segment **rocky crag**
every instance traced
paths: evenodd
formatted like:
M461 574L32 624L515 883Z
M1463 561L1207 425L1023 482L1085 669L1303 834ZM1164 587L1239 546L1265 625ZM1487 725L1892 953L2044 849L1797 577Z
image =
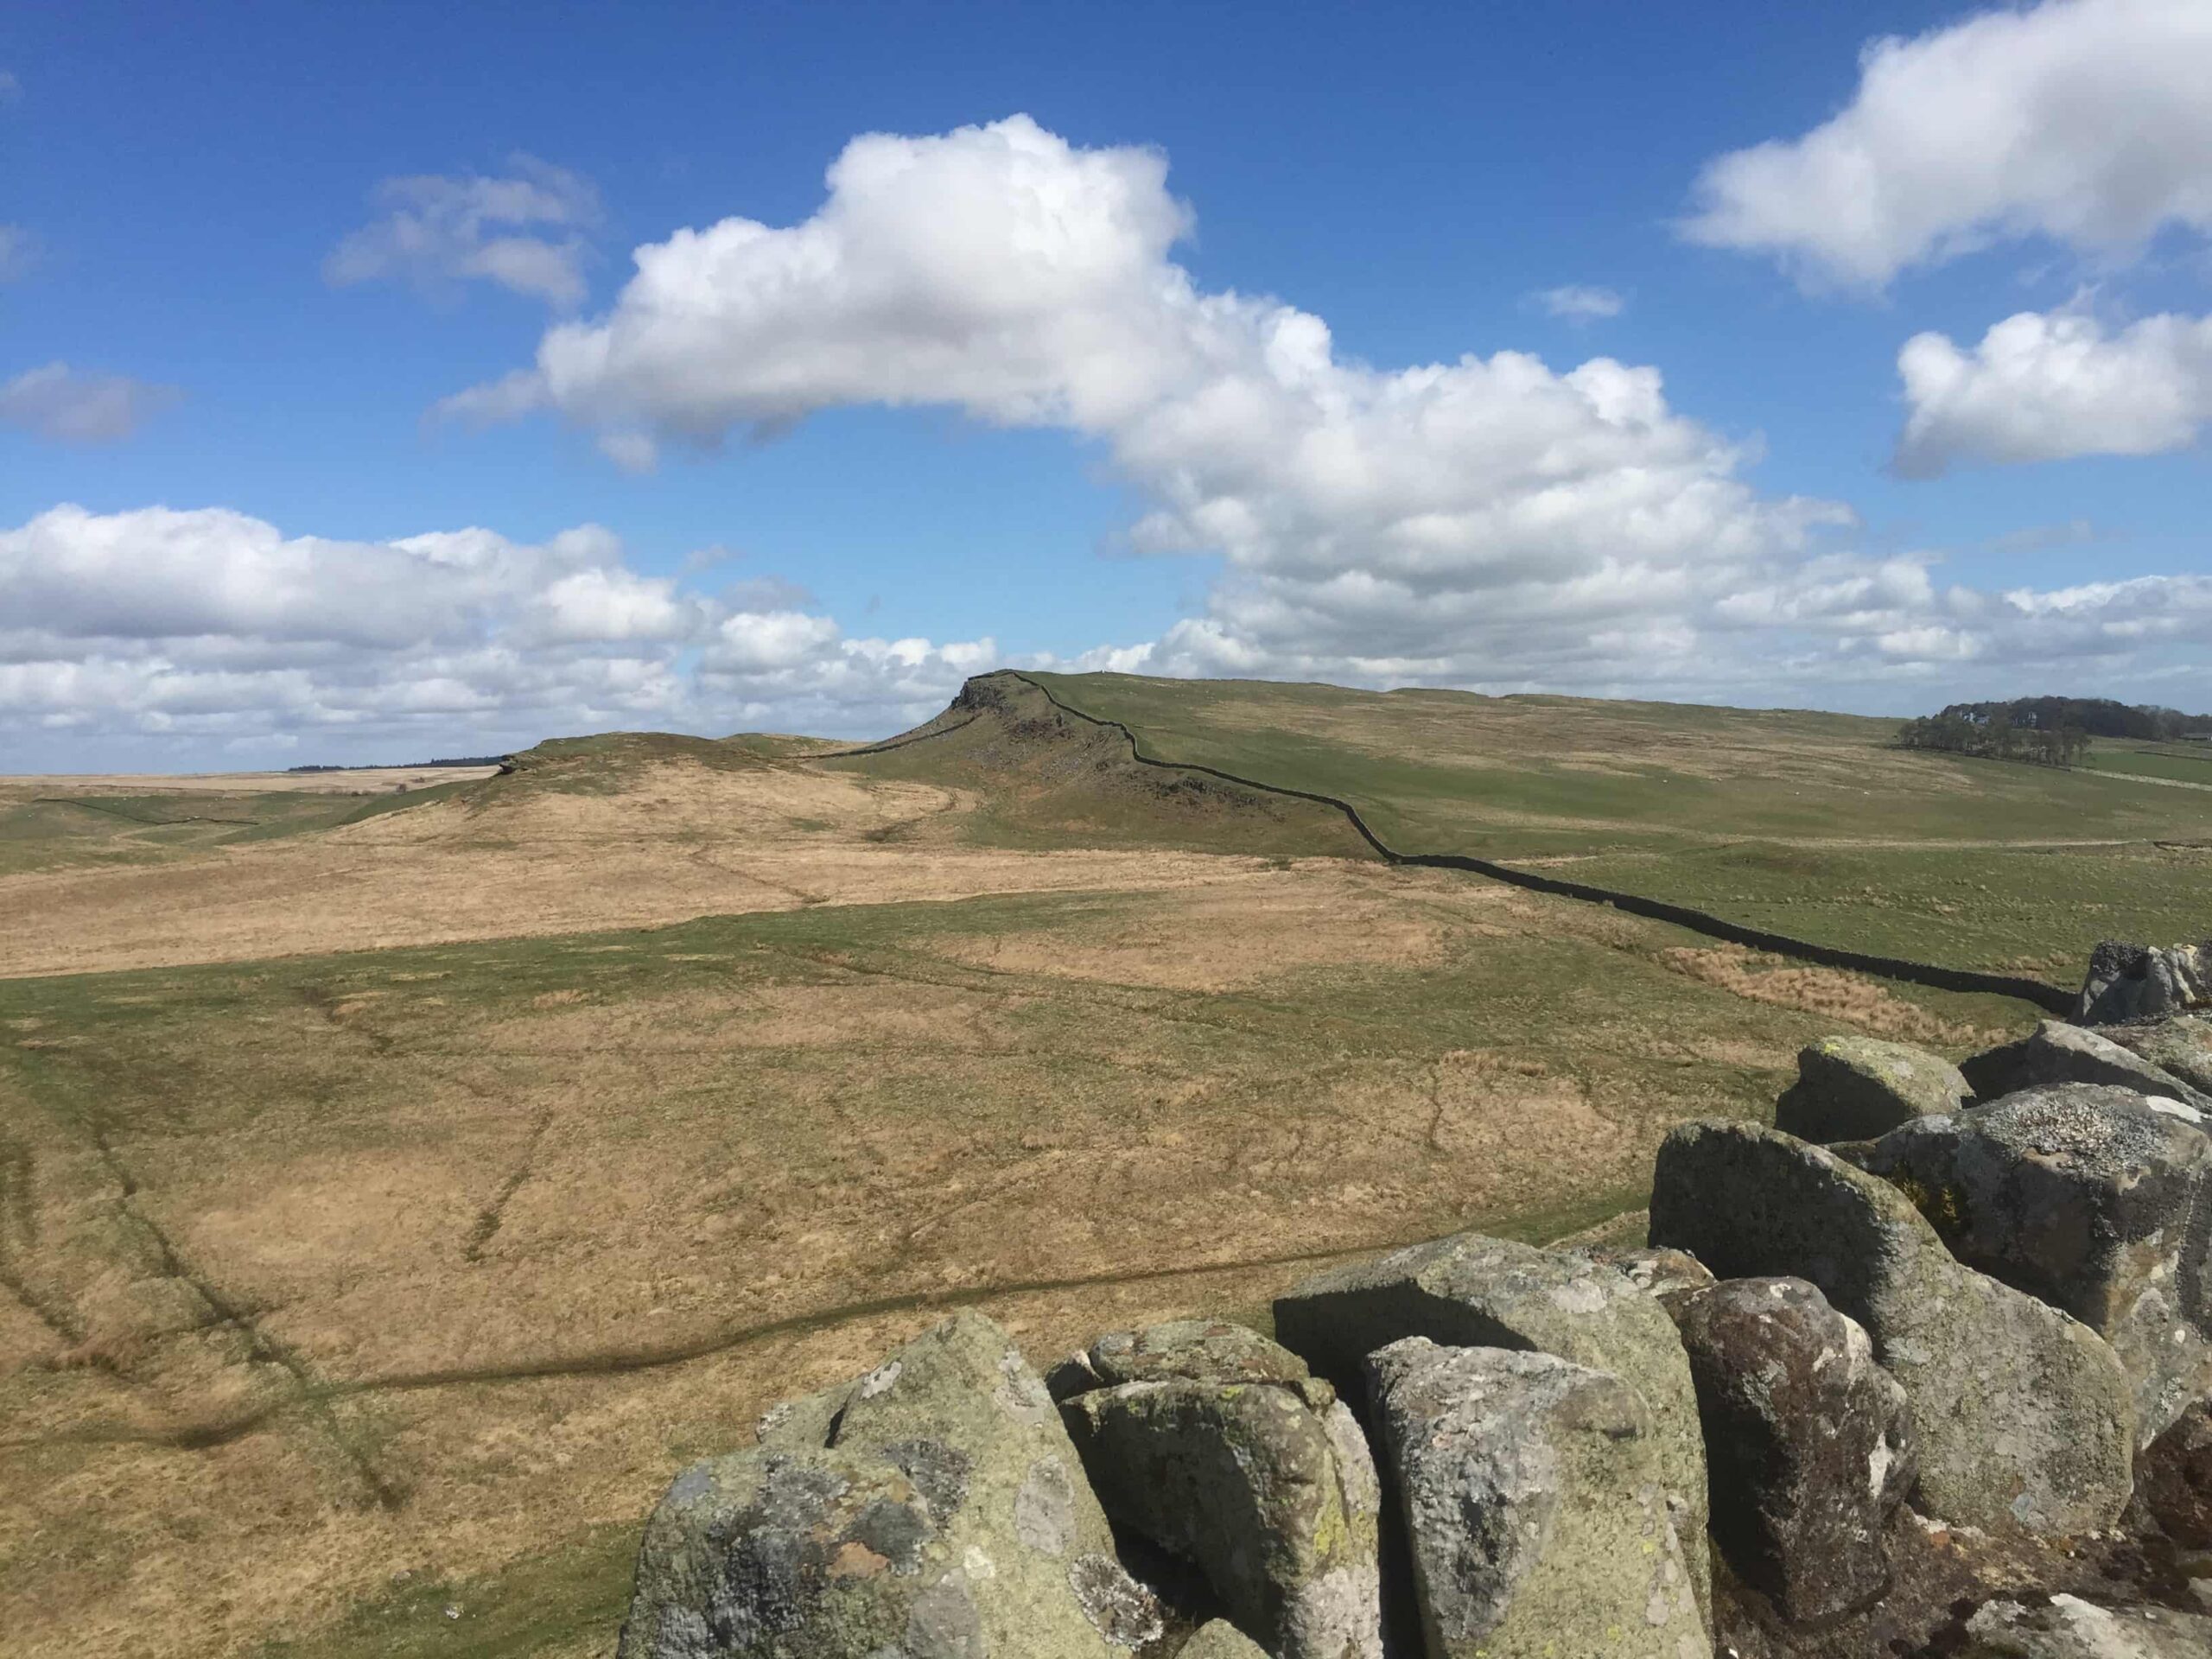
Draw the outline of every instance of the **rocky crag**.
M2101 945L2075 1016L1958 1065L1897 1045L1840 1036L1808 1047L1772 1127L1716 1120L1678 1127L1655 1161L1649 1249L1578 1253L1460 1235L1316 1275L1276 1301L1274 1334L1203 1319L1108 1334L1041 1375L996 1325L964 1313L918 1337L861 1378L771 1411L752 1446L687 1470L648 1524L620 1659L2175 1659L2212 1653L2212 944L2166 950Z

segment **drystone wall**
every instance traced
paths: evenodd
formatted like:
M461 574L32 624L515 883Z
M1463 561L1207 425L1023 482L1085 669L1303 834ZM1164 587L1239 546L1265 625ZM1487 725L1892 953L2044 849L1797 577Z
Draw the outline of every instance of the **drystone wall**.
M2075 1018L1955 1067L1938 1056L1847 1036L1808 1047L1774 1127L1724 1120L1680 1125L1656 1158L1647 1249L1573 1252L1465 1234L1320 1273L1277 1300L1272 1333L1206 1319L1109 1333L1041 1373L998 1325L965 1313L922 1334L860 1378L772 1410L750 1445L684 1471L647 1525L620 1659L2150 1659L2212 1655L2212 1035L2204 949L2101 946Z

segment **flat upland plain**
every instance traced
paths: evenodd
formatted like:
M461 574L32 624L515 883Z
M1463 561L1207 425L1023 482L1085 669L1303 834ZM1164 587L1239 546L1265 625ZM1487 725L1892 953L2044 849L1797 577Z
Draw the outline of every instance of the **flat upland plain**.
M1267 1297L1318 1262L1467 1226L1541 1239L1632 1224L1653 1146L1684 1116L1767 1114L1803 1042L1854 1028L1960 1052L2026 1026L2033 1009L1770 960L1611 910L1378 861L1332 810L1131 762L1120 735L1058 711L1033 685L1001 678L907 746L850 755L795 740L613 736L541 746L510 771L366 798L48 779L0 789L0 1623L10 1655L596 1656L610 1653L643 1517L684 1461L744 1443L766 1404L849 1372L956 1305L988 1310L1046 1360L1094 1331L1202 1309L1261 1318ZM1360 798L1416 849L1571 861L1825 929L2071 973L2082 935L2210 933L2200 809L2190 791L1886 752L1887 728L1827 717L1081 678L1046 681L1069 703L1135 728L1147 752ZM2032 886L2113 870L2099 890Z

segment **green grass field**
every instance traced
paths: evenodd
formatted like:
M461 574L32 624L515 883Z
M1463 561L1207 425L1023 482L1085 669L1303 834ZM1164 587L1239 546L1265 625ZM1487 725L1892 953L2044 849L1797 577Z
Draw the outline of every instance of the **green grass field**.
M2071 772L1896 749L1896 721L1821 714L1421 691L1365 693L1327 686L1038 675L1068 705L1128 725L1148 753L1349 800L1398 851L1465 853L1673 901L1821 944L1914 957L1954 967L2037 972L2066 984L2099 938L2200 938L2212 932L2212 809L2194 793L2089 770ZM2192 756L2133 757L2175 767L2197 764Z

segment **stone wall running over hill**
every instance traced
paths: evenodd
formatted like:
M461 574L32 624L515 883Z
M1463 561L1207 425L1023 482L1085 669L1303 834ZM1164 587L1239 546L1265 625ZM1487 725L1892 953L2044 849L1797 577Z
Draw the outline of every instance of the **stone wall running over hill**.
M2212 1653L2212 1096L2204 948L2100 949L2077 1017L2128 1016L2097 1028L2056 1023L1959 1067L1895 1045L1834 1038L1808 1049L1778 1128L1726 1121L1681 1125L1656 1160L1648 1249L1578 1253L1460 1235L1316 1275L1277 1300L1272 1334L1209 1319L1108 1333L1041 1375L999 1327L971 1313L928 1331L859 1378L770 1412L752 1445L685 1471L648 1526L620 1659L2156 1659Z

